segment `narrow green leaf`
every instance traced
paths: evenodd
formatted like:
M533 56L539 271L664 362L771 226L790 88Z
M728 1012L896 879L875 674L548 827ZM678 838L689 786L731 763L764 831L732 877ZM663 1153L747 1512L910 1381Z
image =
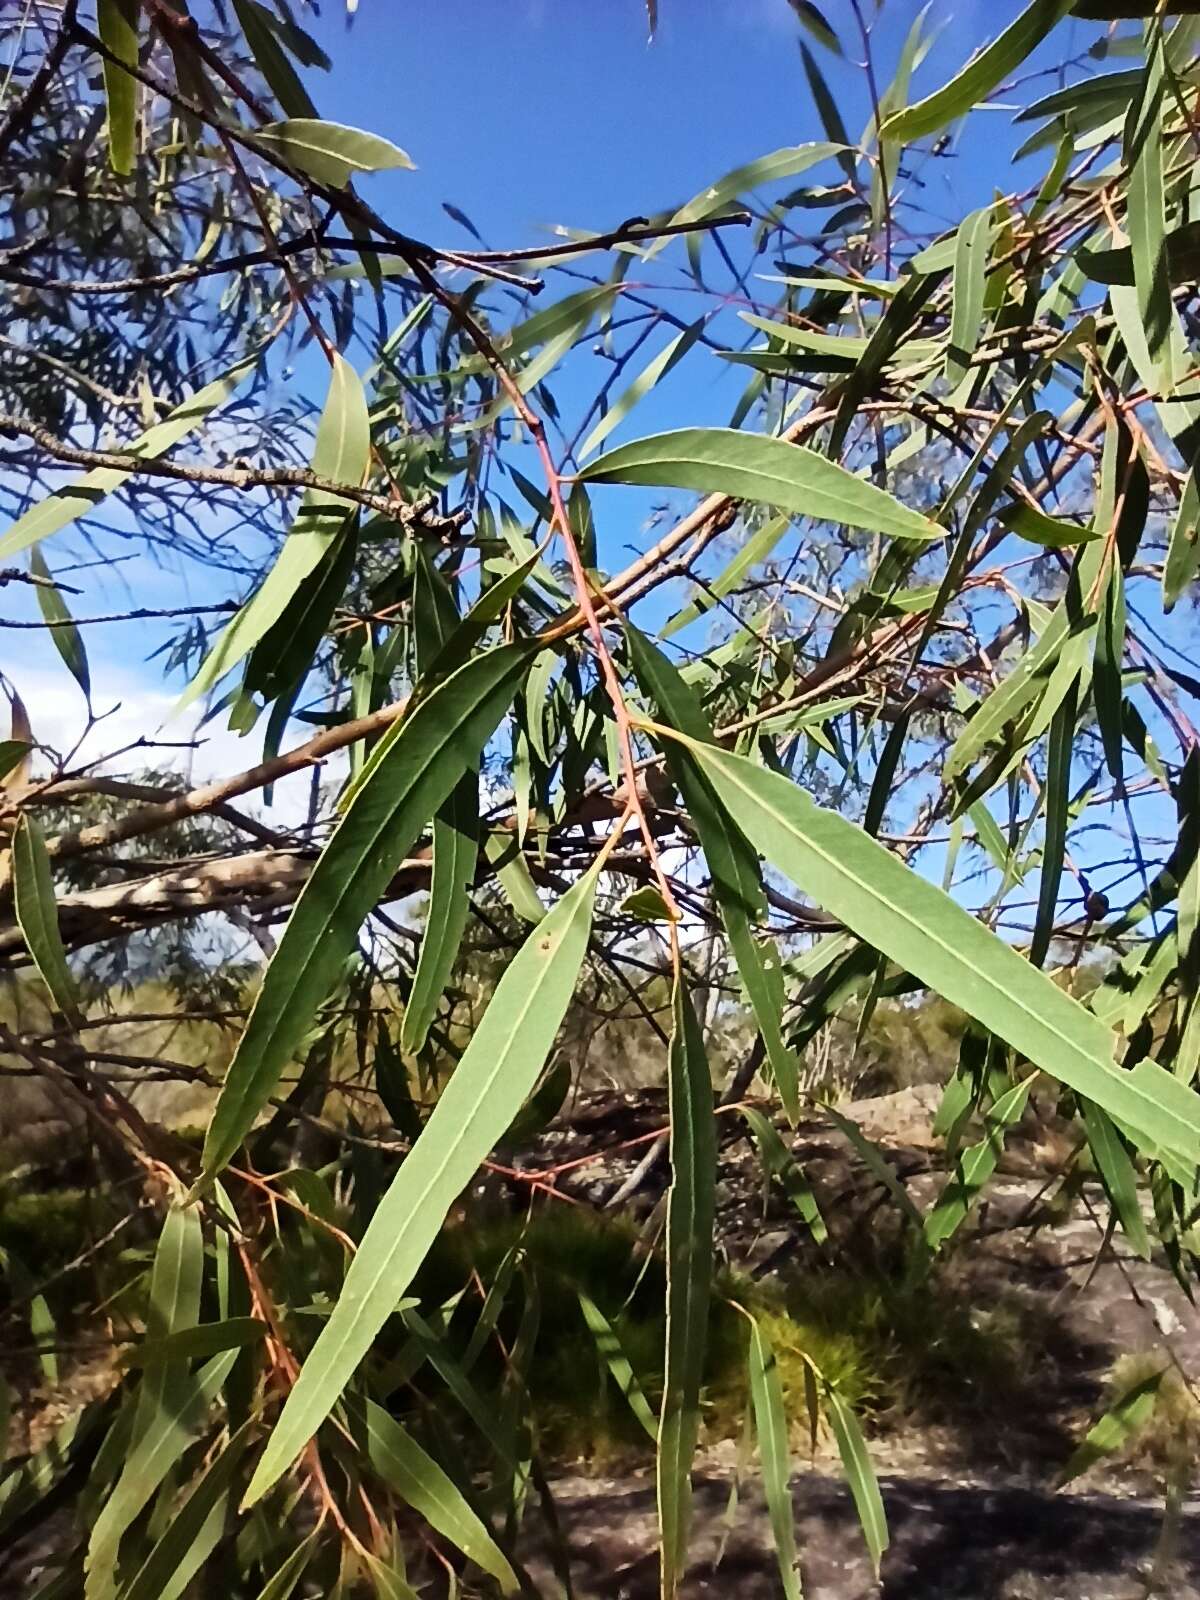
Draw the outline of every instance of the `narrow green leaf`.
M121 1600L177 1600L206 1562L224 1533L231 1485L242 1456L259 1424L257 1418L251 1418L233 1435L197 1479L181 1506L174 1512L168 1526L121 1594Z
M347 1274L340 1298L299 1375L246 1493L245 1505L254 1504L285 1472L326 1417L414 1276L456 1198L516 1115L537 1080L569 1002L587 946L598 867L594 867L559 902L526 941L504 973L480 1023L420 1135L373 1216Z
M990 93L1021 64L1071 9L1075 0L1033 0L1004 32L969 61L954 78L926 98L887 117L881 130L881 137L908 142L939 132L946 124L965 113Z
M360 926L426 824L468 767L472 767L512 698L531 653L525 645L513 645L475 657L403 718L400 734L362 784L319 859L298 900L264 978L215 1107L205 1143L204 1172L211 1177L227 1163L262 1110L356 940Z
M1149 46L1142 96L1130 113L1126 132L1125 157L1129 172L1127 216L1138 311L1149 354L1157 370L1161 389L1169 393L1174 386L1173 334L1175 318L1166 252L1166 215L1163 166L1164 74L1162 31L1155 30Z
M703 316L677 334L662 350L658 352L611 405L603 417L596 423L580 446L576 458L581 461L591 454L625 418L644 396L682 360L702 333L707 319Z
M29 812L21 812L13 837L12 854L13 887L16 918L34 963L58 1010L75 1027L82 1020L75 983L68 966L59 928L50 863L40 825Z
M988 206L973 212L963 222L957 231L954 262L951 324L945 369L947 381L954 387L970 372L970 362L976 351L983 320L985 290L993 207Z
M270 156L275 156L321 183L337 187L345 187L355 174L397 168L413 169L414 164L404 151L387 140L366 132L323 120L304 117L270 124L254 130L253 139Z
M1127 620L1124 575L1121 565L1114 561L1109 571L1102 600L1096 636L1093 667L1093 694L1106 763L1119 791L1124 785L1124 735L1122 709L1125 695L1123 673Z
M822 13L812 0L788 0L802 26L825 47L839 55L843 54L840 43L835 32Z
M767 859L822 906L882 953L1000 1036L1051 1076L1099 1103L1118 1123L1195 1168L1200 1141L1200 1098L1154 1062L1146 1059L1127 1072L1113 1061L1112 1034L1100 1021L944 893L902 863L848 820L819 806L785 776L760 769L744 757L688 740L687 744L734 819Z
M1080 1109L1090 1147L1110 1202L1131 1247L1146 1261L1151 1260L1151 1244L1139 1202L1136 1172L1131 1159L1111 1118L1090 1101L1082 1099Z
M274 564L256 592L229 623L178 702L179 711L204 694L241 660L293 607L302 585L321 563L341 533L353 504L329 492L306 491L295 521ZM370 424L365 395L355 370L340 356L335 356L328 390L314 445L311 470L328 481L359 487L365 481L370 457Z
M350 1407L351 1425L356 1439L378 1475L437 1531L483 1571L496 1579L505 1594L513 1593L519 1585L508 1560L454 1482L398 1421L369 1399L355 1398Z
M841 147L836 158L849 183L854 184L857 174L857 163L846 128L836 101L812 52L801 41L800 50L805 75L824 131L830 142ZM831 48L837 49L836 39L831 35L827 41Z
M746 434L734 429L688 428L648 437L608 451L579 475L588 481L651 485L727 494L736 498L770 504L809 518L915 540L944 539L945 530L902 504L891 495L804 446L779 438Z
M584 1320L596 1343L598 1352L608 1369L619 1391L627 1402L635 1417L651 1439L657 1443L658 1435L658 1422L650 1408L636 1375L622 1347L619 1335L598 1307L583 1290L579 1288L577 1295Z
M210 1356L226 1350L243 1348L263 1338L268 1330L266 1324L251 1316L229 1317L224 1321L187 1327L160 1337L148 1338L122 1354L122 1364L132 1367L144 1367L156 1362L185 1361Z
M919 1235L923 1233L924 1219L912 1198L877 1144L866 1136L853 1120L830 1106L825 1106L821 1113L842 1132L870 1171L884 1186L901 1211Z
M82 638L60 591L54 583L41 551L35 545L30 554L30 571L39 581L35 587L39 608L49 627L52 640L60 656L90 704L91 683L88 661Z
M825 1401L838 1446L846 1479L855 1503L867 1547L877 1576L882 1558L889 1544L887 1521L876 1477L862 1432L853 1411L833 1386L826 1384Z
M535 924L541 921L547 912L538 894L527 862L514 832L506 830L490 830L484 837L484 851L514 911L527 922Z
M840 147L832 143L815 141L801 146L786 147L732 170L677 211L670 220L672 224L700 221L715 214L742 195L774 182L793 177L826 159L837 155ZM657 253L666 241L661 241L645 251L647 257Z
M165 1390L144 1432L125 1456L117 1483L93 1525L85 1562L87 1598L115 1595L115 1562L123 1534L148 1503L183 1452L207 1419L210 1407L238 1357L235 1350L214 1357L194 1377L182 1376Z
M984 1115L986 1138L961 1154L956 1163L954 1175L950 1177L936 1203L926 1217L924 1228L926 1243L935 1251L954 1234L968 1215L971 1207L993 1174L1002 1151L1005 1134L1023 1115L1032 1080L1027 1080L1009 1089Z
M792 516L784 515L770 519L741 545L727 566L688 604L672 617L660 632L660 638L666 639L713 608L719 600L734 590L746 574L760 566L770 555L792 524Z
M1200 462L1193 462L1185 483L1171 530L1162 579L1163 609L1170 611L1193 580L1200 565Z
M717 791L708 783L684 750L667 741L663 750L671 776L680 791L688 818L703 849L726 934L786 1110L792 1121L799 1115L798 1067L795 1056L784 1043L780 1029L783 997L778 953L772 945L766 949L755 940L753 930L764 914L765 901L758 864L753 850L727 816ZM691 737L711 742L711 729L697 697L665 655L632 625L627 628L631 660L641 686L654 702L662 718Z
M1030 541L1048 548L1065 548L1099 539L1103 535L1094 527L1080 525L1061 518L1055 518L1024 502L1017 502L1003 510L998 517L999 522Z
M700 1393L705 1357L711 1292L716 1151L712 1083L703 1038L688 995L677 980L673 997L674 1024L669 1055L669 1093L671 1182L666 1227L667 1296L666 1354L657 1469L662 1600L673 1600L684 1576L691 1518L691 1471L700 1423Z
M782 1586L787 1600L801 1600L801 1588L796 1568L797 1558L794 1517L790 1486L791 1465L788 1441L788 1422L776 1355L768 1336L758 1320L751 1317L748 1368L749 1385L753 1407L763 1485L774 1541Z
M1030 963L1037 968L1043 966L1051 941L1065 856L1070 795L1069 789L1076 733L1077 693L1072 687L1052 719L1048 745L1046 779L1043 790L1044 836L1040 871L1039 896L1029 955Z
M290 117L301 119L316 119L317 111L276 34L276 21L271 12L257 0L232 0L234 11L255 62L285 113Z
M822 1244L828 1239L828 1231L814 1195L799 1165L791 1155L775 1127L765 1115L755 1107L743 1106L740 1111L753 1136L765 1171L779 1182L789 1199L808 1227L816 1244Z
M1062 1487L1074 1480L1105 1456L1117 1450L1150 1419L1156 1406L1159 1389L1167 1370L1166 1366L1161 1370L1142 1380L1126 1391L1089 1431L1064 1468L1058 1485Z
M268 1581L256 1600L289 1600L313 1555L315 1535L311 1535L295 1548Z
M32 742L21 739L0 739L0 783L4 780L26 760L33 748Z
M105 57L102 64L105 93L110 165L115 173L124 177L133 171L136 149L136 119L138 83L119 62L134 68L138 62L138 28L139 8L137 0L97 0L96 16L99 36L106 47L118 60Z
M402 1023L401 1044L404 1050L415 1055L422 1049L442 995L454 967L470 913L470 890L476 873L480 803L477 774L470 772L452 791L434 818L432 834L432 866L428 904L417 964Z
M0 542L0 559L7 559L66 526L90 511L94 511L107 495L127 481L131 474L125 470L98 468L41 501L13 523ZM202 424L211 412L224 403L257 363L258 355L235 366L226 375L200 390L176 407L168 416L123 447L125 454L147 458L160 456Z

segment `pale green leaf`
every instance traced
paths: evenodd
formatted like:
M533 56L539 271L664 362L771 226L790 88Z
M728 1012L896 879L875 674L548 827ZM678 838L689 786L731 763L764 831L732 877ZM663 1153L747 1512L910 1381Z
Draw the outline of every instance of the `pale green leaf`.
M1060 1480L1060 1488L1075 1479L1097 1462L1118 1449L1151 1418L1156 1405L1159 1390L1167 1370L1165 1366L1128 1389L1089 1431L1064 1468Z
M609 407L604 415L591 430L578 449L577 457L581 462L597 448L651 389L687 354L703 331L707 319L702 317L680 332L660 351L650 361Z
M81 1020L76 984L68 966L59 928L51 867L40 825L29 812L21 812L13 837L12 854L13 888L16 918L34 963L58 1010L75 1027Z
M90 703L91 682L88 661L82 638L62 594L54 582L40 550L35 545L30 554L30 571L39 581L34 588L42 615L48 626L53 643L64 663Z
M177 1600L203 1566L224 1534L231 1485L242 1456L258 1426L257 1417L245 1422L199 1476L182 1504L176 1509L166 1529L121 1594L121 1600Z
M684 1577L690 1528L692 1495L691 1472L700 1424L700 1392L706 1351L713 1264L713 1236L716 1146L711 1075L698 1021L685 988L676 980L673 998L673 1025L668 1072L671 1172L666 1229L667 1292L666 1353L657 1467L662 1600L673 1600Z
M812 519L922 541L945 538L945 530L880 489L806 447L779 438L746 434L734 429L687 428L645 438L608 451L579 475L586 480L690 489L769 504Z
M514 1592L518 1584L510 1563L454 1482L402 1425L385 1410L368 1399L355 1399L350 1409L352 1428L365 1456L382 1479L437 1531L483 1571L497 1580L505 1594Z
M349 1269L341 1295L291 1391L245 1496L246 1505L255 1503L289 1467L328 1414L412 1280L451 1207L486 1155L508 1128L536 1082L570 1000L587 946L598 865L574 886L535 929L505 971L480 1022L424 1128L374 1214Z
M894 140L909 142L940 131L946 124L965 113L989 94L1022 63L1070 10L1075 0L1031 0L1031 2L998 38L972 58L954 78L920 102L895 112L884 121L880 136Z
M584 1319L596 1343L597 1349L619 1391L628 1403L633 1414L651 1439L657 1442L658 1424L635 1373L622 1347L619 1335L595 1303L582 1289L577 1289L577 1296Z
M204 1172L213 1175L230 1159L267 1101L354 944L361 925L423 829L467 768L472 767L512 698L531 651L516 644L478 656L443 683L402 721L400 733L357 791L303 889L268 969L228 1072L208 1130L204 1154Z
M136 120L138 83L120 62L132 67L137 66L139 49L138 30L139 8L137 0L97 0L96 14L98 35L117 61L105 56L102 63L105 94L110 166L115 173L124 177L132 172L136 153Z
M335 123L305 117L269 124L254 131L253 140L266 152L322 183L338 187L346 186L355 174L397 168L412 169L414 164L404 151L389 141L370 133Z
M1168 1151L1193 1169L1200 1144L1200 1098L1150 1059L1128 1072L1114 1063L1112 1034L1098 1019L945 894L840 815L820 807L788 778L762 769L744 757L688 740L688 746L738 825L777 869L875 948L990 1029L1050 1075L1098 1103L1123 1126Z
M796 176L823 161L839 154L841 147L835 143L815 141L802 145L783 148L732 170L679 209L670 219L672 224L700 221L720 211L739 197L771 183ZM660 241L646 251L647 257L658 252L666 241Z
M177 709L181 709L205 693L242 659L287 612L305 580L315 571L342 530L353 504L329 492L307 490L295 521L273 565L258 590L229 623L181 697ZM365 395L355 370L340 356L335 356L327 396L317 431L311 465L315 474L328 481L360 488L367 474L370 452L370 425Z
M958 1157L955 1171L925 1219L924 1230L926 1240L931 1249L936 1250L954 1234L966 1218L975 1200L992 1176L1003 1149L1004 1136L1023 1114L1030 1090L1030 1079L1010 1088L984 1115L985 1138Z
M851 1408L832 1385L825 1385L825 1402L838 1446L846 1479L855 1503L864 1537L877 1576L882 1558L889 1544L887 1521L877 1480L860 1426Z
M794 1517L790 1486L791 1463L788 1442L788 1422L776 1355L769 1338L759 1321L751 1317L748 1367L749 1385L753 1407L763 1485L783 1589L787 1600L801 1600L801 1590L796 1567L797 1558Z
M8 558L56 532L97 507L109 493L122 485L131 475L130 471L98 467L67 487L45 498L18 519L0 540L0 560ZM226 375L203 388L176 407L167 417L121 448L124 454L146 458L160 456L202 424L211 412L227 400L256 363L257 356L233 367Z

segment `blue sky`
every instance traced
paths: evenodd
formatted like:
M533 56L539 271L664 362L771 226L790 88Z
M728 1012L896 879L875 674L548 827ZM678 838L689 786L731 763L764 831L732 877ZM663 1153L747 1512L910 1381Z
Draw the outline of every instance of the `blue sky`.
M412 234L450 245L469 245L469 238L442 209L443 201L460 207L492 246L537 244L554 224L598 228L680 204L728 170L770 150L824 136L800 66L800 28L786 0L660 0L659 35L648 44L643 0L440 0L361 0L355 25L347 29L341 0L327 0L313 30L334 61L331 74L307 74L322 115L382 134L407 149L417 170L376 175L363 182L363 192L390 221ZM1001 111L977 120L952 160L929 164L924 198L932 231L1017 180L1010 157L1021 136ZM132 648L127 629L91 629L88 639L99 705L121 699L133 727L153 726L178 692L146 658L162 636L149 625ZM915 95L929 91L1020 10L1025 0L933 0L928 21L938 37L914 84ZM44 635L0 635L4 661L36 712L39 696L55 694L36 731L58 745L79 709L64 702L73 692ZM683 422L725 423L737 389L714 360L711 380L687 371L635 414L623 436ZM71 604L82 613L134 604L179 603L178 578L132 561L109 575L93 570L76 578L86 592ZM847 0L825 0L824 9L846 41L843 62L813 44L854 137L869 118L870 96ZM919 6L915 0L888 0L873 33L878 75L884 85ZM1087 44L1097 30L1067 23L1047 47L1055 60ZM638 536L638 501L631 497L612 534L618 545ZM62 534L45 551L56 571L80 544ZM320 393L322 366L302 359L296 381ZM29 595L4 593L7 615L29 614ZM203 763L220 765L231 753L222 734Z

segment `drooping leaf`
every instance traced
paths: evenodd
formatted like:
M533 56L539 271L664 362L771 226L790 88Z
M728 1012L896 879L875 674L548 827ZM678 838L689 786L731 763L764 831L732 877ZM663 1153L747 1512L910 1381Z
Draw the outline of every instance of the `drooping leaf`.
M973 1204L993 1174L1002 1151L1005 1134L1023 1115L1031 1084L1027 1080L1012 1087L984 1114L985 1139L959 1155L954 1171L925 1220L925 1238L931 1249L936 1250L956 1232L966 1218Z
M513 644L475 658L448 679L403 720L400 733L357 792L305 885L266 973L215 1108L205 1142L204 1171L212 1176L224 1166L254 1123L357 938L359 928L420 833L467 768L473 765L513 696L531 654L527 647Z
M749 1385L753 1407L763 1485L773 1536L782 1586L787 1600L801 1600L801 1589L796 1568L797 1556L790 1484L791 1463L788 1442L788 1421L775 1351L760 1320L751 1318L748 1363Z
M788 0L800 23L817 41L836 54L843 54L840 43L835 32L823 14L811 0Z
M1193 463L1180 496L1178 508L1171 530L1162 579L1163 606L1165 610L1170 611L1195 576L1200 563L1200 465Z
M677 980L673 997L673 1027L668 1066L671 1179L666 1230L667 1292L666 1353L657 1467L662 1600L673 1600L684 1576L690 1528L692 1493L691 1472L700 1423L700 1392L707 1340L712 1271L716 1146L711 1075L700 1029L688 994Z
M781 1032L782 992L778 951L772 946L765 948L754 939L754 926L760 921L765 904L758 864L745 838L730 821L716 793L684 750L668 741L663 749L671 776L678 787L711 873L714 893L738 971L747 994L785 1109L793 1120L799 1115L798 1068L795 1056L784 1043ZM712 733L697 697L665 655L632 625L627 630L632 662L640 683L666 722L694 738L711 741Z
M121 1600L177 1600L209 1558L224 1533L231 1486L242 1456L257 1427L257 1418L245 1421L200 1475L164 1531L121 1594Z
M882 490L804 446L778 438L743 433L734 429L688 428L640 439L606 453L579 474L588 481L651 485L719 493L776 506L810 518L914 540L943 539L946 531Z
M1073 687L1051 720L1046 779L1043 789L1043 806L1045 822L1037 908L1029 955L1030 963L1038 968L1043 965L1051 943L1065 854L1069 807L1069 788L1076 730L1077 696Z
M833 1385L826 1384L824 1392L825 1403L838 1446L846 1479L855 1503L864 1537L877 1576L882 1558L890 1543L886 1516L877 1480L864 1437L854 1412Z
M1113 1122L1099 1107L1084 1098L1080 1108L1090 1147L1110 1201L1131 1247L1146 1261L1151 1260L1151 1244L1140 1206L1137 1177L1132 1161Z
M508 1128L536 1081L568 1005L587 946L598 869L595 865L559 902L531 934L503 974L480 1023L420 1135L373 1216L347 1274L340 1297L294 1385L246 1493L245 1505L254 1504L285 1472L331 1410L415 1274L452 1205L491 1148Z
M779 1182L793 1205L807 1225L816 1243L822 1244L828 1239L828 1231L813 1192L798 1164L792 1157L775 1127L761 1111L752 1106L742 1106L741 1113L751 1131L765 1171Z
M991 44L974 56L953 79L919 102L895 112L885 120L880 135L899 141L909 142L940 131L946 124L965 113L982 100L1019 66L1071 9L1075 0L1031 0L1030 4Z
M97 508L107 495L127 481L131 474L120 469L97 468L67 487L45 498L14 522L0 541L0 559L7 559ZM213 411L226 402L257 362L257 355L233 367L229 372L189 397L164 418L122 448L125 454L147 458L159 457L201 425Z
M1081 1475L1097 1462L1118 1449L1151 1418L1157 1403L1159 1390L1167 1370L1165 1366L1129 1388L1093 1426L1068 1461L1059 1480L1059 1487L1064 1486Z
M291 118L316 119L317 112L276 32L277 23L273 14L257 0L232 0L233 8L255 62L285 113Z
M506 1595L517 1590L517 1580L512 1566L452 1479L395 1418L369 1399L355 1399L350 1408L351 1425L357 1442L379 1476L437 1531L478 1567L495 1579Z
M1163 157L1164 67L1161 29L1157 30L1149 46L1143 93L1129 117L1125 154L1129 169L1128 222L1137 304L1149 354L1157 369L1162 390L1169 393L1174 386L1173 337L1175 318L1166 252L1166 218Z
M618 1389L638 1421L650 1438L657 1443L658 1435L658 1424L635 1373L622 1347L619 1335L595 1303L583 1290L579 1288L577 1295L584 1320L596 1343L597 1350Z
M956 237L951 324L946 362L946 376L951 385L956 385L966 376L979 339L983 318L989 243L991 235L992 207L984 207L970 214L960 226Z
M97 0L96 14L98 35L117 61L105 56L102 63L105 93L110 165L117 175L126 176L133 171L136 148L137 81L120 63L136 67L139 47L138 32L139 7L136 0Z
M266 125L254 131L253 139L269 154L275 156L321 183L344 188L356 174L396 168L412 169L414 164L404 151L387 140L361 130L322 120L304 117Z
M293 605L304 582L314 573L340 534L353 505L330 492L309 490L276 560L257 591L228 624L179 701L179 710L205 694L267 634ZM314 444L311 470L327 481L360 488L368 471L370 447L370 425L365 395L355 370L340 356L335 356L327 395Z
M815 141L804 145L783 148L732 170L677 211L670 220L672 224L700 221L713 215L741 196L770 183L793 177L838 153L839 147L831 143ZM662 247L661 242L647 250L648 257Z
M1100 1021L945 894L840 815L820 807L787 777L761 769L745 757L689 740L687 745L738 825L774 866L867 942L996 1033L1051 1076L1095 1100L1122 1126L1194 1167L1200 1147L1200 1098L1153 1061L1144 1060L1129 1072L1114 1063L1112 1034Z
M91 684L88 660L82 638L59 588L55 585L40 549L35 546L30 552L30 569L37 582L35 591L41 613L49 628L54 645L63 661L90 703Z
M650 361L608 408L605 414L594 426L580 445L576 456L582 461L598 447L647 393L679 363L693 346L705 327L706 318L699 318L672 338Z
M59 928L51 867L40 825L26 810L19 816L13 839L12 852L13 893L17 921L34 963L58 1010L75 1027L82 1020L76 984L68 966Z

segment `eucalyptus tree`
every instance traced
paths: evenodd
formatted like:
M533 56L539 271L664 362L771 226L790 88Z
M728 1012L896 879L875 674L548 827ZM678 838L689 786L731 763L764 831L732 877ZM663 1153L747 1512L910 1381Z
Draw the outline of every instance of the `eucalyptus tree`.
M684 1574L711 1307L717 1123L744 1113L769 1171L791 1181L779 1127L809 1103L805 1053L827 1020L928 991L968 1019L938 1125L950 1131L941 1197L899 1217L919 1271L954 1246L1032 1093L1054 1091L1132 1249L1161 1252L1191 1293L1197 1190L1197 674L1188 652L1197 561L1196 8L1035 0L940 87L924 85L925 14L908 33L890 84L876 71L877 20L794 2L804 77L826 136L741 165L669 213L503 251L416 240L369 204L369 174L410 164L390 138L322 120L309 94L320 55L285 2L64 1L30 9L0 139L14 245L0 261L23 351L4 414L10 499L26 472L54 476L0 535L0 557L23 561L65 666L89 697L88 627L53 576L65 553L170 537L221 584L219 626L189 614L170 654L200 701L253 741L254 762L196 787L151 787L42 748L13 665L0 958L46 985L57 1021L3 1040L17 1070L48 1075L155 1195L157 1234L142 1251L127 1377L3 1480L0 1519L25 1527L85 1475L74 1532L44 1594L176 1595L207 1562L240 1594L410 1592L404 1562L431 1543L476 1583L520 1590L519 1527L553 1503L526 1397L539 1300L522 1252L429 1304L421 1268L481 1171L500 1166L532 1205L554 1205L555 1171L494 1154L538 1133L566 1089L554 1052L565 1018L621 1006L660 1040L671 1174L661 1243L667 1315L655 1434L664 1596ZM101 940L213 914L233 916L269 950L224 1076L93 1047L106 999L78 988L79 954ZM943 229L928 224L923 188L979 106L1016 95L1021 182ZM796 1592L785 1417L767 1329L745 1307L749 1398L786 1591ZM814 1363L809 1394L837 1439L873 1559L887 1547L884 1511L854 1412ZM684 368L733 376L729 415L639 432L637 406ZM128 1080L139 1068L211 1089L203 1147L147 1120ZM747 1056L714 1073L692 992L718 984L753 1025ZM296 829L263 818L252 798L337 756L329 797ZM311 438L277 382L302 346L321 362L325 397ZM865 57L873 113L856 143L834 89ZM632 1404L647 1397L608 1328L608 1362ZM227 553L231 517L259 531L253 563ZM296 1128L322 1134L319 1172L297 1162ZM485 1007L468 983L485 951L495 976ZM114 804L75 827L60 818L101 795ZM32 1280L8 1314L55 1299ZM196 851L181 823L221 822Z

